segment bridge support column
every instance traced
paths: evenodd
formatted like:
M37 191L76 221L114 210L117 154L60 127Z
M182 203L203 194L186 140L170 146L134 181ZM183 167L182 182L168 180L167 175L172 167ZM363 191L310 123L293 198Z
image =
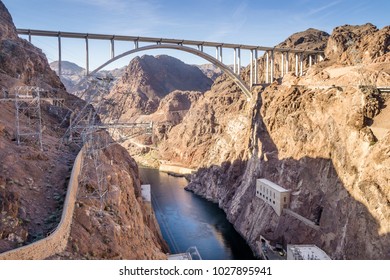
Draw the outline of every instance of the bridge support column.
M274 60L274 52L272 49L271 54L271 73L270 82L272 83L274 80L274 67L275 69Z
M233 61L233 70L234 74L237 74L237 48L234 48L234 52L233 56L234 54Z
M203 45L199 45L197 46L199 51L203 52Z
M265 69L266 67L265 76L265 83L267 83L268 85L269 81L269 54L267 50L266 53L266 65Z
M281 68L280 66L281 70L281 77L285 76L284 75L284 63L285 57L284 59L284 54L285 53L281 52Z
M300 53L300 76L303 76L303 53Z
M254 64L253 66L254 54L254 50L250 50L250 89L252 89L253 83L253 72Z
M220 55L219 53L220 59L221 64L223 61L223 50L222 46L219 47L219 51Z
M288 74L289 72L289 52L286 52L286 64L285 73Z
M59 32L58 37L58 75L61 79L62 69L62 59L61 42L61 35Z
M111 41L111 59L115 57L115 49L114 42L114 38L112 38Z
M219 61L220 61L219 54L219 48L220 47L216 46L216 54L215 58Z
M298 78L298 73L299 69L297 68L299 68L298 59L298 53L296 53L295 56L295 74Z
M257 62L258 58L258 50L256 50L258 49L254 50L255 54L254 65L254 84L258 84L258 60Z
M237 75L240 75L241 71L241 50L242 49L238 48L238 54L237 69Z
M29 29L28 34L28 38L30 44L32 41L31 32Z
M85 38L86 54L86 74L89 75L89 46L88 37Z
M138 40L134 40L134 49L137 49L139 46L139 41Z

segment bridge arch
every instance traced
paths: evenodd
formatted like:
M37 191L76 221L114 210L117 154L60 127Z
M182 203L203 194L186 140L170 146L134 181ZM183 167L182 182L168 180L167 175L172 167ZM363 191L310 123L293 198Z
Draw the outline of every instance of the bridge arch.
M166 44L154 44L156 45L143 46L123 53L112 58L94 70L89 73L88 76L93 75L108 65L119 59L132 54L138 52L156 49L171 49L178 50L190 53L198 56L210 62L218 67L231 78L236 85L241 89L248 99L252 99L252 94L246 83L227 66L212 56L199 50L193 48L180 45Z

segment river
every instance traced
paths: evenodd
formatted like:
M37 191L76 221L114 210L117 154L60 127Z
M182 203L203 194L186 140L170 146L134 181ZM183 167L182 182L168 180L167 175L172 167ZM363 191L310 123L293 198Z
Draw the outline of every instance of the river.
M254 259L253 253L242 237L237 233L232 225L228 221L224 212L214 203L208 201L183 189L187 184L186 178L177 178L161 172L155 169L144 168L140 168L140 174L143 184L151 184L152 200L153 207L164 238L168 244L172 253L181 253L186 251L189 247L196 246L202 258L210 260L249 259Z

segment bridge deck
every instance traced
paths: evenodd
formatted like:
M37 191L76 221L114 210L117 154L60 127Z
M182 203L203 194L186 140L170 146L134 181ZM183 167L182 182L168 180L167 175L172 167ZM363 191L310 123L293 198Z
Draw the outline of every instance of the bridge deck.
M120 41L132 41L173 44L198 46L231 48L232 49L237 48L249 50L271 51L272 50L280 52L302 53L309 54L323 54L323 51L313 50L304 50L284 48L280 48L270 47L251 45L228 43L219 42L203 41L180 39L159 38L155 37L146 37L134 36L118 35L98 34L84 33L72 32L52 31L40 30L22 29L18 28L17 31L19 35L37 36L70 38L81 39L113 40Z

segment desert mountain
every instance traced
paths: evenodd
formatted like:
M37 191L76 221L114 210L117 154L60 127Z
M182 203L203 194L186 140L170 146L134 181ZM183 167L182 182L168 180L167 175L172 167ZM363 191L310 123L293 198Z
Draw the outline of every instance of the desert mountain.
M117 259L121 258L134 259L162 259L167 258L162 251L163 243L157 231L154 215L148 215L142 199L137 165L125 150L118 145L112 144L98 159L104 169L104 174L111 174L107 181L106 204L102 205L94 195L98 189L96 171L86 157L80 176L77 200L72 206L76 206L73 214L63 221L60 234L54 233L62 216L63 210L70 202L65 202L66 195L74 161L80 147L66 137L70 119L79 113L86 103L66 92L64 86L51 68L43 52L25 40L19 38L11 17L4 4L0 1L0 88L1 92L0 113L0 253L15 249L50 236L53 243L46 241L35 245L29 254L20 254L20 258L40 258L54 254L65 240L68 244L66 250L53 258L80 259ZM16 115L15 104L23 106L31 101L33 96L17 103L15 99L22 98L29 93L27 86L36 86L45 90L40 101L40 109L21 111ZM42 138L43 150L36 144L38 136L21 135L22 142L19 146L16 141L17 116L20 130L31 132L33 128L29 120L41 119ZM71 225L69 239L63 229L63 225ZM61 98L60 106L52 98ZM14 98L22 90L18 87L23 87L22 95ZM0 259L8 257L0 254Z
M126 110L117 114L115 118L120 118L127 121L137 116L145 114L151 114L157 110L162 99L171 92L178 90L181 91L195 91L204 92L210 88L212 80L205 76L196 66L188 65L178 59L165 55L155 56L146 55L134 58L127 67L122 77L113 88L107 98L107 103L106 110L115 110L118 106L127 108Z
M161 159L175 165L188 167L198 170L192 177L188 189L219 204L235 227L246 239L258 254L262 237L281 244L315 244L324 249L334 259L390 259L390 193L388 188L390 159L390 128L384 119L389 115L389 97L375 88L390 85L390 65L386 63L388 56L389 26L379 30L371 25L338 27L329 35L312 29L292 36L280 45L300 48L300 44L305 44L305 48L326 48L326 60L310 68L303 77L296 77L292 72L266 88L258 87L253 90L254 96L252 102L247 102L241 91L224 75L217 79L208 93L191 107L181 123L169 130L159 145ZM256 178L266 178L290 190L292 194L290 210L318 224L318 229L311 227L286 212L278 217L270 206L255 195ZM361 61L351 58L351 37L353 38L355 55ZM249 79L246 71L244 78Z

